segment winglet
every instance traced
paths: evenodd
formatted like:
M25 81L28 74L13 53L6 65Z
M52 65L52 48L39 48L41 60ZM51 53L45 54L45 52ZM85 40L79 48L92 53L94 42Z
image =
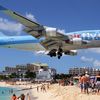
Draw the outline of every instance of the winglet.
M0 5L0 10L6 10L8 9Z

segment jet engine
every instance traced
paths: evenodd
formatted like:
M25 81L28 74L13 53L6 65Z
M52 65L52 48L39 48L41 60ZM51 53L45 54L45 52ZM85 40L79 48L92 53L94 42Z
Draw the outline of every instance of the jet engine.
M77 45L81 45L82 43L82 39L80 38L72 38L70 41L71 43Z
M67 50L69 51L65 51L64 54L66 55L70 55L74 56L77 55L77 50Z
M53 37L57 36L57 29L55 28L50 27L46 27L45 32L46 30L46 37Z

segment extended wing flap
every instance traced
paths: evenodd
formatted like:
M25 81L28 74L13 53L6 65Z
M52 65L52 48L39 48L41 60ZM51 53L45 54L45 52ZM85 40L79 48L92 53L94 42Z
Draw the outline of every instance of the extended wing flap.
M45 47L43 48L45 48L49 50L52 50L54 48L58 48L59 43L58 42L57 40L51 39L45 39L45 40L40 43Z
M34 27L33 29L29 28L28 27L23 30L24 32L28 33L38 39L44 36L45 36L45 31L43 27L41 26L39 27Z

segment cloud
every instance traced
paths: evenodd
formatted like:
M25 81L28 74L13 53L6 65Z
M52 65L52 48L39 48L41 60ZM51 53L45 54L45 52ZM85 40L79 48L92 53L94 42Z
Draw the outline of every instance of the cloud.
M66 34L64 29L58 29L58 31L59 33Z
M100 53L100 48L92 48L87 50L89 51L87 52L99 53Z
M87 62L91 62L95 59L91 58L88 58L84 56L82 56L81 59L82 61Z
M21 33L23 28L21 24L20 23L16 23L12 21L6 20L8 19L0 18L0 29L1 31L14 32L18 34Z
M95 60L93 63L93 64L95 67L100 66L100 61L99 60Z
M8 35L13 35L12 33L14 33L14 35L19 35L22 33L23 33L23 25L22 24L11 21L8 20L8 19L0 17L0 32L1 30L0 37L1 35L4 36L3 34L7 33L5 34ZM26 17L34 21L36 21L35 17L33 17L35 16L30 13L26 13Z
M86 62L92 63L94 67L99 67L100 65L100 61L96 59L92 58L87 58L89 57L82 56L81 59L81 61Z
M30 13L26 13L26 16L27 18L32 20L33 21L37 22L36 18L35 17L35 16Z
M84 50L84 53L95 53L100 54L100 48L89 48L87 49L81 49L78 51L83 52Z

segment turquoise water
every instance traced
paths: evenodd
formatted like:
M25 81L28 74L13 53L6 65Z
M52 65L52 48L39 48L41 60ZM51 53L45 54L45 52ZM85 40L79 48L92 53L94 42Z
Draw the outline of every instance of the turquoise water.
M17 96L19 93L15 91L17 90L13 88L1 87L0 87L0 100L11 100L11 96L13 95L14 92ZM13 93L11 93L11 90L13 90Z

